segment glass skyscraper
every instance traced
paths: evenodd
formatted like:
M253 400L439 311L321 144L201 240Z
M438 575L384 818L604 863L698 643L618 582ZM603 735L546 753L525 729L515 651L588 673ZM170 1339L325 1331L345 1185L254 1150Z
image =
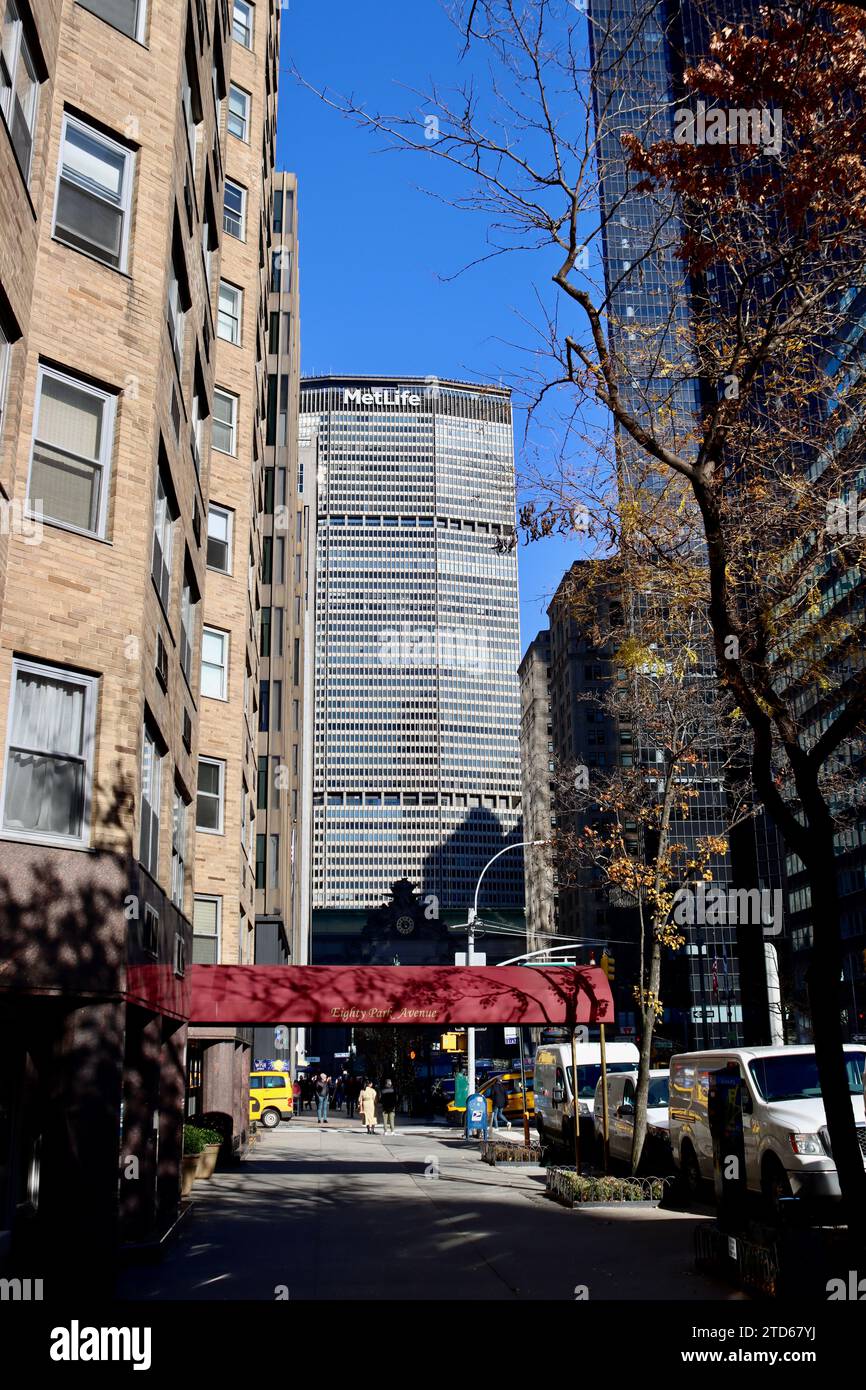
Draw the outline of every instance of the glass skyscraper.
M684 65L698 56L705 32L688 4L659 5L656 0L590 0L589 31L596 130L603 261L611 349L619 367L622 400L651 433L664 442L686 450L700 411L700 385L690 337L692 288L675 250L681 231L676 205L664 206L661 193L650 199L635 186L639 179L628 171L621 136L634 132L644 142L671 138ZM692 1038L694 1046L712 1046L741 1041L743 1016L740 989L739 941L735 924L685 927ZM706 836L726 833L726 793L721 770L710 763L695 779L697 795L686 818L676 816L674 838L689 845ZM626 495L636 474L639 488L654 487L638 449L622 432L616 439L619 486ZM714 856L711 865L715 883L724 888L733 881L730 855ZM699 682L715 678L712 651L702 650L692 678ZM662 752L643 745L638 728L634 731L643 764L662 761ZM654 601L640 598L631 617L639 628L642 603Z
M406 878L429 900L431 911L464 910L471 905L479 873L498 849L521 840L518 665L520 658L511 395L503 388L425 378L335 377L305 379L301 388L301 431L318 440L319 502L317 557L316 688L314 775L313 908L360 912L384 902L394 882ZM522 856L517 851L503 856L485 878L481 902L493 908L523 908Z

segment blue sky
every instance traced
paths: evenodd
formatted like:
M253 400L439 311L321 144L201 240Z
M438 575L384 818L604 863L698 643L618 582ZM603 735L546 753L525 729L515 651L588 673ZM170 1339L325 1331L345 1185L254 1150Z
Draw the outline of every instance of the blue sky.
M384 151L385 141L352 125L297 83L290 70L294 64L309 82L355 98L371 108L400 113L418 104L409 89L428 90L431 77L447 85L459 77L460 40L437 0L377 0L375 6L358 5L357 0L288 0L282 28L278 164L298 173L301 295L302 370L307 374L335 371L509 380L521 368L532 331L520 317L536 319L534 284L549 296L548 268L531 255L508 255L444 281L486 251L485 220L426 195L426 186L444 198L467 191L458 173L420 155ZM549 539L519 549L523 647L545 623L545 607L563 572L579 553L575 540ZM515 435L519 452L523 425L518 419Z

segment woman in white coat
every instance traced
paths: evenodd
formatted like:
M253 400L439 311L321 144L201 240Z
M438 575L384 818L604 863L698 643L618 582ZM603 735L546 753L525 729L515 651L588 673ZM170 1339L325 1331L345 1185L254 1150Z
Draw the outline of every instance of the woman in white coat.
M359 1096L359 1106L368 1133L375 1133L377 1091L369 1080Z

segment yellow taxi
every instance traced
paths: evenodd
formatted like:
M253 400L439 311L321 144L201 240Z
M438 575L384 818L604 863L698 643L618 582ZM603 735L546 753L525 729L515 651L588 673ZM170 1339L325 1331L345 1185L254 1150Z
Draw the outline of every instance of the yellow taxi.
M250 1074L250 1118L256 1118L264 1127L273 1128L279 1124L281 1119L290 1120L293 1115L293 1100L292 1079L287 1071L259 1071ZM253 1102L258 1104L259 1109L253 1114Z
M507 1118L511 1121L523 1119L523 1097L521 1076L519 1069L492 1076L478 1088L479 1094L484 1095L487 1101L488 1119L492 1118L493 1109L492 1096L494 1086L497 1080L502 1080L508 1091L508 1097L504 1112ZM533 1070L529 1067L526 1071L526 1112L531 1115L534 1110ZM453 1100L447 1105L447 1117L453 1123L463 1123L465 1112L465 1105L459 1105Z

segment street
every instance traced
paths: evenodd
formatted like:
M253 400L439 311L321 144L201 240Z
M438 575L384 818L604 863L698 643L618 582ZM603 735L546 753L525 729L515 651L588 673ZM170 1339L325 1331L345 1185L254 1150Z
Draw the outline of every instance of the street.
M701 1300L732 1297L731 1292L692 1270L693 1231L702 1217L653 1209L568 1211L545 1198L542 1168L508 1171L481 1163L477 1149L465 1146L460 1131L406 1121L396 1135L370 1134L338 1113L325 1128L306 1115L265 1134L240 1167L194 1184L195 1214L161 1264L129 1268L121 1275L118 1297L137 1300L347 1300L528 1299Z

